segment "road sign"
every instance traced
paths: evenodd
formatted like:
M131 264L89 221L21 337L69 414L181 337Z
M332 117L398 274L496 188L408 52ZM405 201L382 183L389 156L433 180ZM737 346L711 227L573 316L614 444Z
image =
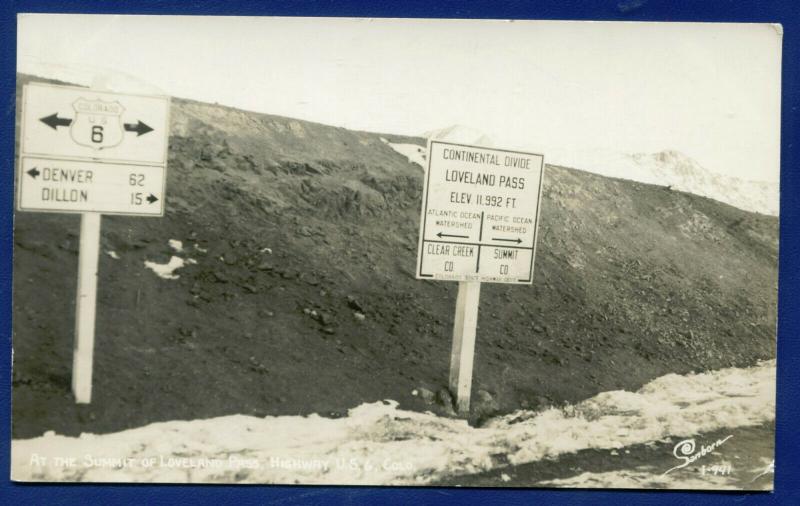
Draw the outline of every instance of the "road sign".
M75 307L75 340L73 354L72 388L77 403L91 403L97 277L102 214L163 216L164 212L170 98L113 93L96 87L91 89L30 83L23 86L23 92L17 177L17 208L21 211L43 211L81 214L77 293Z
M147 215L163 216L164 209L170 102L168 97L128 95L83 88L31 83L24 86L17 181L17 206L20 211L93 212L108 214Z
M423 201L416 275L420 279L531 284L532 278L544 162L542 155L537 154L464 145L431 140L428 149L428 164L424 180Z

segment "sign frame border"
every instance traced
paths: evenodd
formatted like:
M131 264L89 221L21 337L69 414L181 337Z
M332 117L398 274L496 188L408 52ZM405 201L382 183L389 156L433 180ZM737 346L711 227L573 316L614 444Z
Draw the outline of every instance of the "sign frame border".
M15 155L16 164L14 184L15 204L14 208L16 212L32 212L74 214L80 214L88 212L106 215L148 217L164 217L166 212L166 198L168 171L169 144L172 102L172 97L168 95L154 95L94 90L90 87L84 87L69 85L63 85L33 81L22 85L22 97L18 113L20 120L18 144ZM24 111L28 96L28 89L32 86L46 88L51 88L116 95L158 99L163 100L166 105L166 113L164 117L164 130L166 137L163 150L162 163L151 163L133 162L129 160L120 161L109 159L101 159L90 157L79 157L49 154L29 153L24 151L25 116ZM88 162L94 164L119 165L128 165L132 167L159 167L163 169L161 198L162 204L159 213L145 213L93 210L67 210L28 208L22 208L21 193L23 177L23 159L27 157L39 158L57 161L80 162Z
M540 220L543 185L546 165L544 154L515 150L495 148L486 146L472 145L433 139L428 139L427 148L427 165L424 169L424 179L419 234L416 266L415 271L415 279L435 281L496 283L498 284L531 285L533 281L535 257L539 233L538 228ZM533 245L524 249L531 249L530 272L529 279L514 280L510 278L506 280L478 279L474 280L454 279L438 279L433 274L427 275L422 273L423 255L423 246L425 242L431 242L424 239L425 235L430 180L432 160L431 152L433 144L438 144L468 148L474 148L486 150L534 156L541 157L540 173L537 196L536 214L534 218L533 237ZM453 241L439 241L451 244L464 244L463 242ZM478 244L479 252L482 245ZM486 245L500 247L500 245ZM480 252L477 257L479 262Z

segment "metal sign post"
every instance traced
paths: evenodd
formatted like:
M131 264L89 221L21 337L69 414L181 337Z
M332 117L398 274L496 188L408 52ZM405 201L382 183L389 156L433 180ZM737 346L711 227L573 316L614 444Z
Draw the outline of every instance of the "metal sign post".
M102 214L163 216L169 125L169 98L112 93L96 85L90 89L35 83L24 85L17 182L17 210L22 211L81 213L78 276L76 298L72 388L77 403L91 403L92 379L101 219Z
M428 164L424 178L423 201L416 275L418 279L459 281L454 322L449 387L456 399L457 410L463 417L469 413L480 288L482 282L532 284L532 279L544 162L543 155L431 140L428 147Z

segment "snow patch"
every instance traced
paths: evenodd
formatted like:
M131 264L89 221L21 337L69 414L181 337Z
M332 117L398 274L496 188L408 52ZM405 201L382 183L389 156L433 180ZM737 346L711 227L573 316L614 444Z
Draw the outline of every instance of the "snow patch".
M145 267L150 269L160 277L164 279L174 280L179 278L179 275L174 274L174 271L185 266L185 260L176 256L172 256L167 264L159 264L154 262L146 261L144 263Z
M107 250L106 253L110 258L117 260L120 258L118 254L114 251L110 250Z
M725 428L762 424L775 418L775 360L744 369L733 368L684 376L672 374L656 379L635 392L609 391L567 408L550 408L541 412L520 411L492 420L481 428L470 427L465 421L398 409L394 400L365 404L349 410L348 417L332 419L316 415L264 417L237 415L201 420L163 422L108 435L82 434L79 438L48 434L37 438L12 441L12 479L24 481L284 483L386 485L431 483L452 475L471 474L511 464L521 464L590 448L611 449L650 442L671 436L684 437ZM78 465L64 468L52 464L54 457L74 457ZM86 456L97 459L105 465L87 465ZM140 462L155 462L148 467Z
M174 251L179 253L183 251L183 246L182 241L173 239L170 239L168 242L169 245Z
M426 148L416 144L406 143L392 143L381 136L381 140L395 151L407 158L409 162L424 167L427 157Z

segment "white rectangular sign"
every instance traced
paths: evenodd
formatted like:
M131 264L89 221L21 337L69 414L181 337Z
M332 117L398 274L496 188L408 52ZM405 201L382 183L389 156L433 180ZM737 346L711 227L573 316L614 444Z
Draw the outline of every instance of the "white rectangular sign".
M19 189L21 210L40 211L83 212L88 206L94 211L106 214L163 214L164 175L165 169L161 166L142 166L88 162L30 157L22 157L21 176L24 180Z
M105 214L150 215L162 216L164 212L170 102L168 97L144 96L95 91L91 89L35 83L24 85L17 180L17 206L20 211L97 212Z
M434 141L430 141L428 148L428 163L424 179L423 200L416 277L422 279L530 284L532 279L544 162L543 155Z

